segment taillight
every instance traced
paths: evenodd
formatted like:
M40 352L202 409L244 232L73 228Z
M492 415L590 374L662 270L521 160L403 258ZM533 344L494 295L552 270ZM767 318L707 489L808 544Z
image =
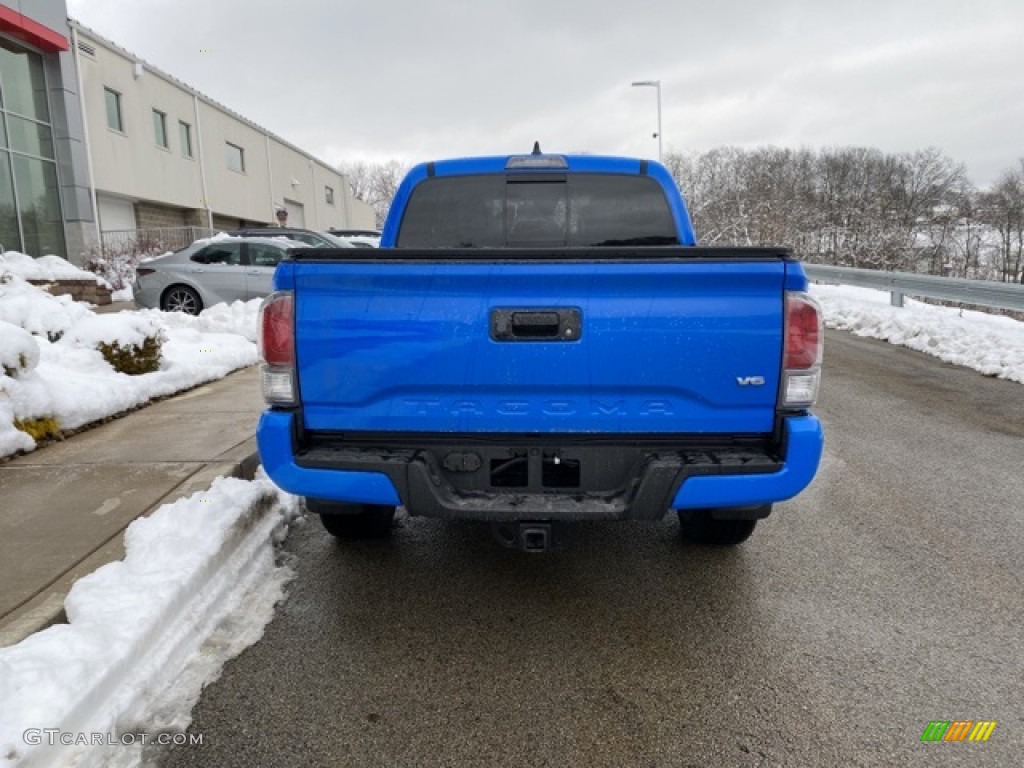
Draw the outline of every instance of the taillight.
M296 401L294 333L294 297L291 291L280 291L272 294L266 298L260 308L258 346L260 356L262 360L262 387L264 400L270 405L294 405Z
M784 369L809 369L820 365L823 345L821 313L820 308L816 301L807 294L799 293L788 293L786 297L785 348Z
M817 399L821 374L820 369L823 352L823 324L820 305L807 293L791 292L786 294L785 307L785 330L783 364L783 390L782 407L800 409L812 406Z

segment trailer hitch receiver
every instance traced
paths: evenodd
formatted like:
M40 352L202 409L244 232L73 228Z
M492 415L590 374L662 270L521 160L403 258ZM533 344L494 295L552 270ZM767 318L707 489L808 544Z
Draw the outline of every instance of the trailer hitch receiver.
M565 524L546 521L518 521L514 522L497 522L492 524L492 533L503 546L524 551L530 553L543 553L561 547L565 538Z

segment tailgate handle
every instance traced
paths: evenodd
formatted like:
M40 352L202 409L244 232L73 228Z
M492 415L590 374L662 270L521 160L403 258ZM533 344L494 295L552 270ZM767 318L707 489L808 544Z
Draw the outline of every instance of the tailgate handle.
M559 335L560 324L560 318L557 312L512 312L512 329L513 335L528 337L554 337Z
M492 310L490 321L491 338L497 341L551 341L574 342L580 338L582 323L580 310L576 308L504 308Z

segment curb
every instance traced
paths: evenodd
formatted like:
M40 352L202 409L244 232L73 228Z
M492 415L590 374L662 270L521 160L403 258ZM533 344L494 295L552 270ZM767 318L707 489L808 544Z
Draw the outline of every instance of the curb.
M183 685L182 694L193 701L218 670L207 666L202 675L182 683L181 675L207 647L213 653L219 645L223 662L242 648L254 643L273 614L273 606L282 596L282 586L294 572L276 562L275 545L280 528L287 528L294 506L265 478L253 483L228 478L211 495L231 508L207 529L202 524L207 512L189 501L184 515L194 524L179 528L178 508L163 507L150 519L158 525L138 531L142 549L129 550L121 568L89 583L87 600L78 607L76 621L26 642L28 658L12 664L11 710L2 747L8 759L22 766L123 764L129 743L116 738L123 724L156 719L158 732L180 729L159 695L170 687ZM65 734L114 734L115 739L29 740L23 736L37 726L40 715L50 719L53 732ZM43 709L35 700L44 691L48 701ZM248 624L249 630L236 639L234 631ZM160 545L169 538L176 544L167 550ZM186 549L196 555L181 559ZM68 648L82 650L68 657Z
M111 562L124 558L123 535L127 525L79 562L70 564L67 571L55 581L43 587L36 596L4 618L0 625L0 648L15 645L27 637L53 625L68 623L64 611L64 601L73 583L79 578ZM208 488L217 477L226 476L247 480L253 480L260 463L253 436L215 460L202 466L141 513L135 518L147 516L164 505Z

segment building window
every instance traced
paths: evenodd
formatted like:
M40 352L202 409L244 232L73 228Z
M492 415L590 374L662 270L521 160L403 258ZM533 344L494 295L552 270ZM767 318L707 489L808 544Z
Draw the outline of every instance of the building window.
M14 179L21 211L22 236L24 252L36 256L51 255L65 256L64 236L56 164L50 161L12 154Z
M226 153L227 165L229 169L241 173L245 173L244 153L244 149L227 141L226 144Z
M334 205L334 190L329 186L325 186L325 200L328 205Z
M154 108L153 113L153 119L155 139L157 145L163 148L168 148L168 139L166 125L166 114Z
M191 126L183 121L179 121L179 128L181 151L182 155L189 158L193 157L191 134Z
M119 132L124 132L121 103L121 94L108 88L104 88L105 93L107 120L108 127Z
M47 255L67 256L58 174L55 159L54 133L47 101L47 91L42 57L35 53L21 50L0 37L0 250L15 250L37 257Z
M55 155L52 128L48 125L26 119L7 113L7 142L2 146L7 146L14 151L48 159L54 159Z
M45 77L42 59L37 55L5 49L0 56L0 77L3 81L3 106L6 111L45 123L50 123Z

